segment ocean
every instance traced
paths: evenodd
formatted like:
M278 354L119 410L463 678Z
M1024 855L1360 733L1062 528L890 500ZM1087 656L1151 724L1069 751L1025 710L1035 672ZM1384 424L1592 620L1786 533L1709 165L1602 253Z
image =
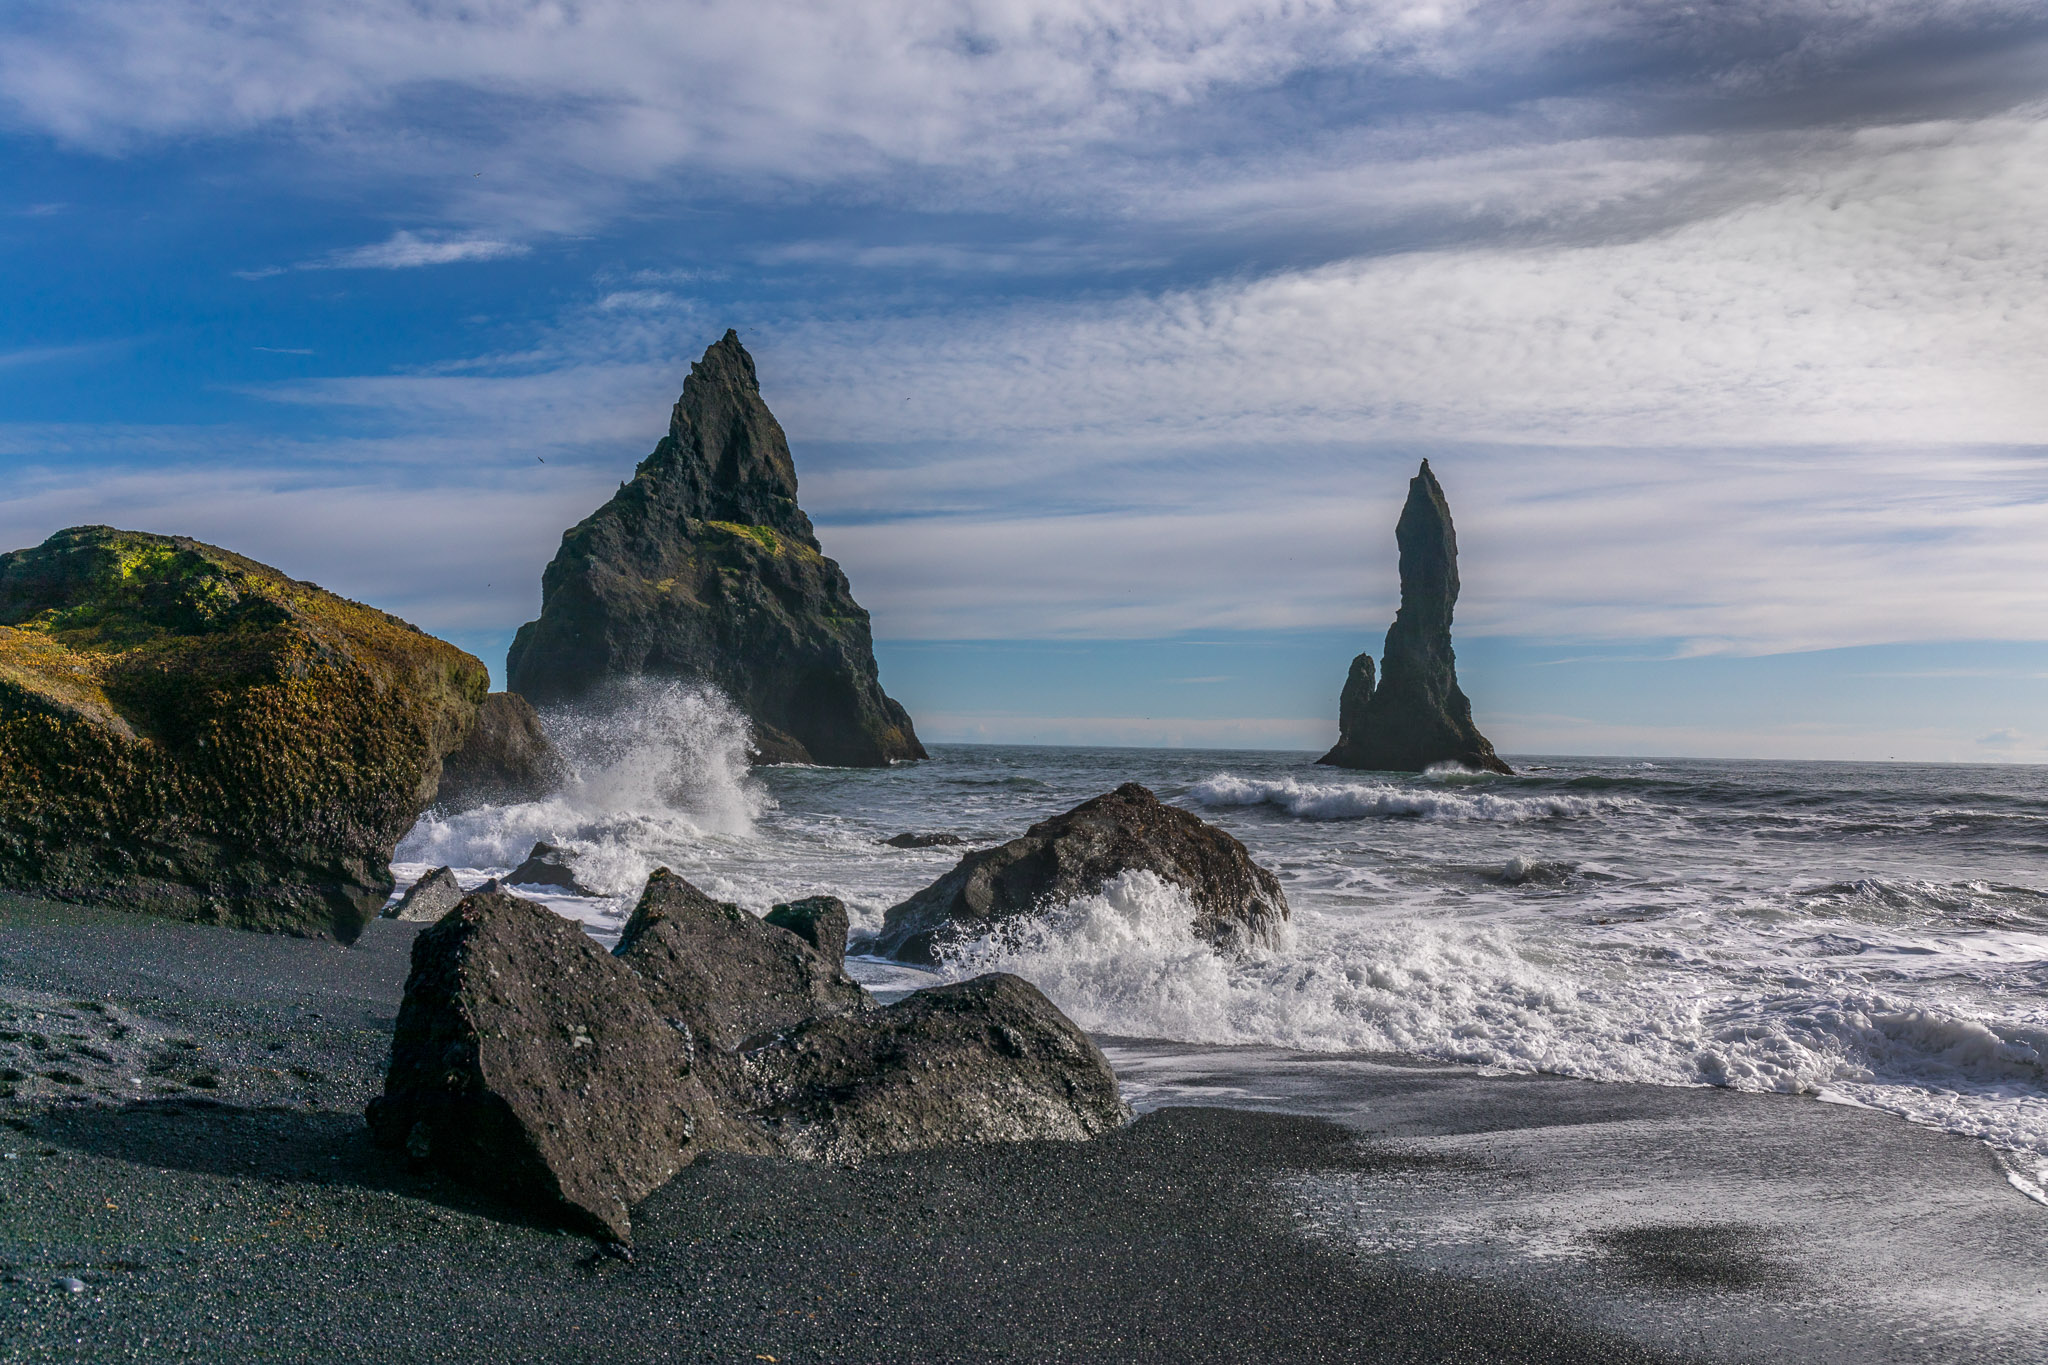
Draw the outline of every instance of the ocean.
M399 885L445 862L467 886L512 868L537 839L562 845L595 895L542 897L611 942L650 870L667 865L714 895L764 912L775 902L825 892L847 901L858 942L891 905L950 869L962 850L889 848L879 841L901 832L948 833L985 846L1131 779L1230 831L1282 879L1294 915L1278 945L1227 959L1192 937L1188 902L1146 873L959 950L937 973L854 957L849 969L884 993L995 969L1026 976L1085 1029L1113 1038L1398 1054L1503 1072L1794 1093L1877 1109L1990 1144L2016 1188L2048 1204L2048 770L2034 767L1509 756L1517 775L1357 773L1315 766L1314 753L937 745L930 761L877 770L747 766L745 721L712 692L646 682L600 709L548 716L576 772L560 797L426 817L399 847ZM1146 1082L1126 1082L1142 1109Z

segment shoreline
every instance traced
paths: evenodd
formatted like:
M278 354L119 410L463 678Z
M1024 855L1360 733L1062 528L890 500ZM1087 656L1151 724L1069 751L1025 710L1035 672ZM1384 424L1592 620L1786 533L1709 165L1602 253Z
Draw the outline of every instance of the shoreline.
M414 927L380 920L351 949L0 896L0 978L7 1000L42 1006L41 1032L70 1049L78 1085L37 1076L0 1103L0 1359L629 1360L1582 1359L2025 1360L2048 1354L2048 1294L2030 1273L2048 1214L2005 1183L1987 1149L1882 1114L1789 1097L1513 1076L1401 1059L1101 1040L1143 1117L1094 1143L951 1149L845 1168L723 1155L698 1163L636 1210L637 1264L628 1267L477 1193L408 1170L372 1148L360 1114L380 1083Z

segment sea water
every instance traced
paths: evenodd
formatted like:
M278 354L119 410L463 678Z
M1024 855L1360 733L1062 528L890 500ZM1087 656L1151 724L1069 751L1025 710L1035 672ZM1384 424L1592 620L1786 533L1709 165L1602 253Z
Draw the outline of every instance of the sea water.
M960 945L936 973L855 959L855 975L886 988L1007 969L1032 980L1084 1028L1130 1037L1404 1054L1507 1071L1799 1093L1877 1108L1991 1143L2020 1189L2048 1203L2048 768L1511 756L1512 778L1446 769L1410 777L1321 768L1310 753L938 745L930 761L874 770L746 766L746 722L715 693L643 682L597 708L549 718L576 771L562 794L544 801L425 816L399 849L400 884L445 862L469 885L514 866L537 839L563 846L594 896L542 896L611 942L650 870L667 865L712 894L754 908L821 891L848 902L857 943L890 906L951 868L962 849L893 849L880 841L899 832L950 833L984 847L1128 780L1229 830L1282 879L1294 914L1278 943L1225 958L1192 936L1188 901L1147 873L1132 874L997 935Z

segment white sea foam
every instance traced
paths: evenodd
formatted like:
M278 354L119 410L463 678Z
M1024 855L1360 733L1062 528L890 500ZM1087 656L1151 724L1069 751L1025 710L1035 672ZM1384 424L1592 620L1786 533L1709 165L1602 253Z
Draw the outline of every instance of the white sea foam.
M404 862L503 872L520 862L537 840L563 848L583 884L611 898L633 895L656 866L679 865L701 856L704 844L750 836L771 799L748 767L749 730L745 717L716 689L666 680L632 679L615 683L587 702L547 711L543 720L571 769L559 794L538 801L481 807L456 813L428 812L401 843L397 857Z
M951 949L944 970L955 978L1001 969L1030 979L1072 1018L1090 1031L1216 1044L1267 1044L1307 1050L1391 1051L1512 1071L1542 1071L1585 1078L1798 1093L1846 1099L1991 1141L2011 1151L2015 1185L2048 1182L2048 1028L1982 1015L1960 1001L1945 1009L1824 970L1748 973L1732 983L1725 952L1638 951L1626 937L1606 950L1573 949L1510 924L1403 916L1362 919L1300 912L1281 945L1233 957L1220 954L1192 934L1195 909L1181 891L1142 871L1124 875L1091 895Z
M1552 794L1518 796L1484 791L1420 790L1381 783L1311 783L1293 779L1251 779L1219 773L1198 784L1188 793L1194 801L1211 808L1268 805L1303 819L1321 821L1388 819L1513 823L1586 817L1637 807L1640 803L1629 797Z

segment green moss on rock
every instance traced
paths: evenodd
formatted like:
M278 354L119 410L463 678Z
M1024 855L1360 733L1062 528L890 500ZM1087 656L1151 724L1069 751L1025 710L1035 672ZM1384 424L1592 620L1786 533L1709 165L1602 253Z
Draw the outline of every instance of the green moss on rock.
M462 743L488 686L480 661L398 619L224 550L184 538L83 526L58 533L39 547L0 554L0 886L54 897L250 928L354 938L391 891L390 853L436 789L442 758Z

